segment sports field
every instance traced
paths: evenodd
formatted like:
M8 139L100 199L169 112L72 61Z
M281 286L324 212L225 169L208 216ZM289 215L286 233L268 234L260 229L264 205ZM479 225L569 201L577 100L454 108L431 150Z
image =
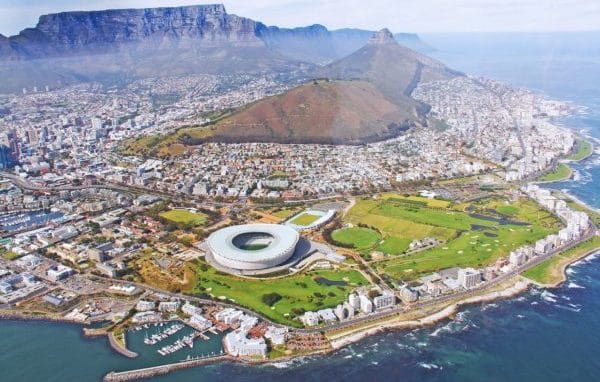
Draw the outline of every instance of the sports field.
M194 289L194 293L205 293L218 298L226 298L255 311L276 322L296 326L301 326L300 321L291 319L295 316L301 315L304 310L317 310L329 307L334 307L345 300L350 291L358 286L368 284L367 280L356 270L325 270L313 271L273 280L245 279L219 273L213 268L200 263L197 272L197 284ZM281 298L271 307L264 302L262 297L276 292Z
M336 230L332 234L332 238L336 241L343 244L352 245L354 249L361 250L371 248L377 244L381 238L378 232L369 228L359 227L350 227Z
M208 216L205 214L198 212L193 212L183 209L173 209L163 212L159 216L173 223L177 224L192 225L196 226L201 225L206 223Z
M300 226L307 226L313 223L318 220L321 216L320 216L305 212L300 214L289 222L291 223Z

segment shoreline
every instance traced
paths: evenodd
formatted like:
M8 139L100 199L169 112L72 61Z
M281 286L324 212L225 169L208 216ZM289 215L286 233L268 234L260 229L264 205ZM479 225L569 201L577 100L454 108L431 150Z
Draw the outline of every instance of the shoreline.
M543 285L528 279L521 275L515 276L514 281L502 289L490 291L486 293L463 299L449 304L432 313L416 319L408 320L401 320L393 319L381 323L377 326L363 329L358 328L354 332L340 335L339 338L330 339L331 348L295 355L291 355L265 360L258 360L252 361L242 358L227 356L222 359L212 359L213 363L226 360L248 365L270 365L305 357L332 354L345 347L363 340L374 335L394 331L416 329L435 325L444 320L450 319L465 306L507 299L514 297L526 291L532 286L551 289L558 287L568 280L567 269L574 263L598 253L599 247L571 259L561 267L562 280L555 284ZM11 314L0 314L0 320L27 321L46 321L52 323L70 324L79 326L84 336L92 337L85 332L85 323L67 319L32 315L26 314L13 313ZM138 354L127 349L123 349L115 340L112 332L106 334L110 347L117 353L128 358L136 358ZM180 368L195 367L194 365L183 366L184 363L178 367L169 364L156 366L161 366L168 370L164 375Z
M494 301L513 297L529 289L532 284L529 280L525 280L522 277L506 288L499 291L493 291L482 295L470 297L453 303L436 312L415 320L409 320L385 322L375 328L357 329L357 332L346 335L342 335L339 339L330 340L332 347L332 351L336 351L344 347L362 340L373 335L395 330L414 329L434 325L441 321L450 318L458 312L461 307L479 303Z
M570 259L565 263L560 265L560 269L561 279L554 283L539 283L535 281L528 279L532 284L537 286L541 288L552 289L558 288L564 284L568 279L567 269L577 262L583 260L600 253L600 247L598 248L592 249Z

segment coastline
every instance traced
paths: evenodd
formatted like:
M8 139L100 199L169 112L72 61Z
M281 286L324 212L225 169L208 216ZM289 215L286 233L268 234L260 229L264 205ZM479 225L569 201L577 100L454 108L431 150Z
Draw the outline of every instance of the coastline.
M516 281L512 285L499 291L493 291L482 295L470 297L453 303L434 313L418 319L384 323L374 328L360 329L356 332L330 341L334 351L356 342L358 342L370 336L392 330L413 329L433 325L443 320L450 318L458 312L461 307L474 304L488 302L513 297L529 289L532 283L527 280L521 279Z
M600 247L597 247L572 258L565 262L560 265L560 280L553 283L540 283L533 280L527 279L529 281L533 284L541 288L553 289L559 287L567 281L568 279L567 269L575 263L597 254L600 252Z

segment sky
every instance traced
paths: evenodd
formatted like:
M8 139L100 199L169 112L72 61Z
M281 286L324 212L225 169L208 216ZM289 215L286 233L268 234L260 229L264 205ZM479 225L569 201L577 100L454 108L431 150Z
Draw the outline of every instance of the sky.
M319 0L228 0L223 2L228 12L273 25L284 27L304 26L319 23L331 29L350 27L376 30L386 27L395 32L439 33L456 32L489 32L572 31L600 30L600 0ZM25 27L34 27L40 14L79 10L95 10L121 8L139 8L203 4L201 0L192 1L186 0L0 0L0 33L7 36L16 34Z

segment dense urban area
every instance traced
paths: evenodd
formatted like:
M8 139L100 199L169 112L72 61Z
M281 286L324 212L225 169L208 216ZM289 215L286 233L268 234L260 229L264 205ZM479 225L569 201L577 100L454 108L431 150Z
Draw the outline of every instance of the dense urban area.
M542 95L481 78L466 76L418 83L411 97L430 106L427 124L416 125L389 139L357 145L196 142L215 122L256 101L283 93L305 80L296 75L186 75L138 80L124 86L88 83L57 88L23 87L21 94L0 95L0 311L3 316L72 321L85 324L86 335L107 335L115 350L128 357L138 356L127 344L130 333L144 333L144 342L176 368L224 358L256 363L337 349L380 329L424 325L448 316L458 305L510 296L532 284L551 285L561 281L564 266L598 247L600 215L562 193L541 188L543 182L571 176L567 162L581 160L594 151L590 142L556 123L556 119L579 111L574 105L546 99ZM220 338L221 350L196 357L177 356L197 342ZM109 380L126 380L172 369L150 369L106 375Z

